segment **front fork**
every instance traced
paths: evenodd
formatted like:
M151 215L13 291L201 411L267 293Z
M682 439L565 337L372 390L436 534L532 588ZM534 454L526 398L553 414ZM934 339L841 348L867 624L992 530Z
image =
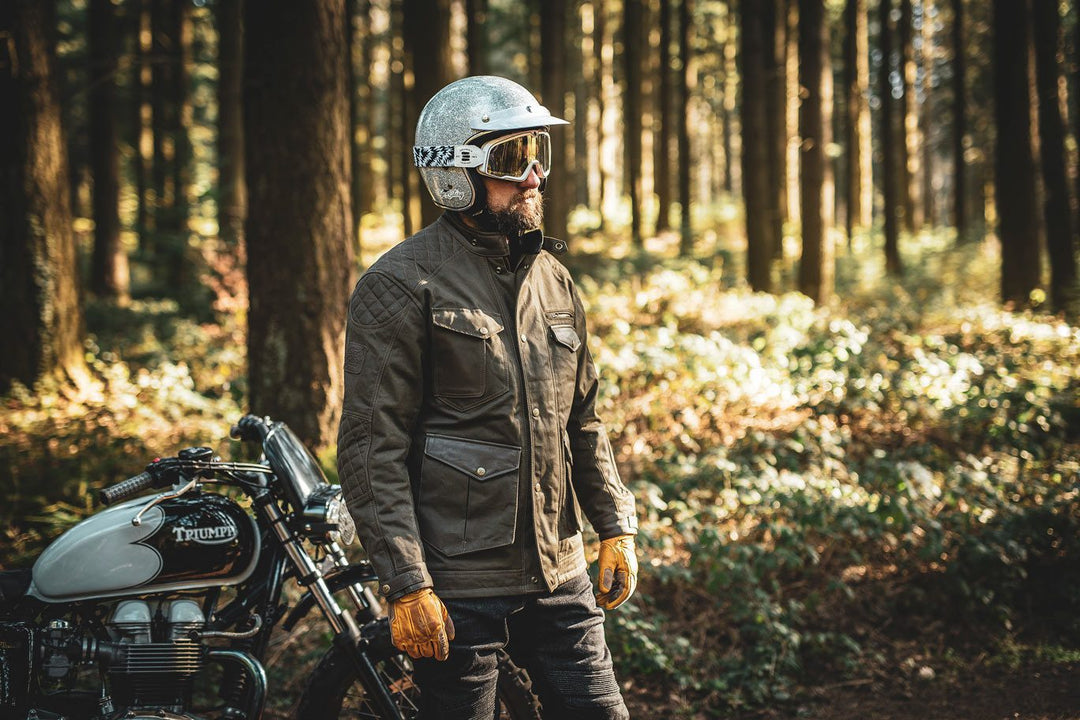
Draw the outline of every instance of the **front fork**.
M366 692L386 720L404 720L387 687L380 679L378 672L367 653L368 641L361 636L360 629L352 613L344 611L338 604L321 570L304 549L300 540L289 528L284 515L269 493L264 493L255 499L255 506L276 536L292 562L297 574L297 582L306 588L333 629L335 644L352 659ZM351 583L346 589L360 616L374 618L381 608L373 593L360 583ZM329 555L336 567L347 568L349 564L341 547L333 542L329 547Z

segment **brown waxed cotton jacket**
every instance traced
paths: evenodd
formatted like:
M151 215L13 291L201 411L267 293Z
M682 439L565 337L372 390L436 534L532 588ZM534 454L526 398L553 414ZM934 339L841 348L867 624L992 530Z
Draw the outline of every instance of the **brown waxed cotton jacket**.
M584 311L568 271L548 252L561 252L566 245L535 231L522 238L527 252L513 271L506 236L471 229L449 213L383 255L358 281L350 302L345 359L345 398L338 442L339 475L360 538L380 577L380 591L390 599L430 585L444 597L482 597L550 590L586 569L580 530L579 505L601 538L637 532L633 497L620 480L606 431L596 414L597 376L588 348Z

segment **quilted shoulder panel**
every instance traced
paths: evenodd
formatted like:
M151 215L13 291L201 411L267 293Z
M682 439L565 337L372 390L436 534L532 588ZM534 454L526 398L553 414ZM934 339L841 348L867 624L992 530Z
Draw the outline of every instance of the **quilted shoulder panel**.
M398 315L411 301L409 293L397 281L378 272L367 272L359 281L355 287L350 305L351 320L358 325L370 327L383 325Z

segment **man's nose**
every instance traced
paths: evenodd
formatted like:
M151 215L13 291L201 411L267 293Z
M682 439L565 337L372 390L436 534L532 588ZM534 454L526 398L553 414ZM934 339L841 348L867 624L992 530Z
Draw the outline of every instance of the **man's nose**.
M528 174L525 179L520 182L519 185L522 189L534 189L540 186L542 176L538 163L533 163Z

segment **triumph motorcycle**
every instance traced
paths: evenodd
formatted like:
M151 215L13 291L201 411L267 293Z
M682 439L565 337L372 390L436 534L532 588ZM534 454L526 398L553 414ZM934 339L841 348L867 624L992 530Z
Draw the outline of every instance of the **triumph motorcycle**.
M321 613L332 641L310 675L291 716L302 720L345 717L408 720L417 717L418 689L413 682L411 660L391 646L388 620L371 587L377 578L369 562L349 562L344 549L356 535L339 486L330 484L306 448L285 424L247 414L232 429L232 437L261 445L260 462L225 462L204 446L184 449L174 457L156 459L140 474L101 491L99 498L108 508L80 522L49 545L30 569L0 572L0 720L256 720L262 717L269 690L263 661L275 627L289 633L309 612ZM504 652L500 657L498 717L516 720L541 717L526 674ZM305 591L290 608L283 591L290 580Z

